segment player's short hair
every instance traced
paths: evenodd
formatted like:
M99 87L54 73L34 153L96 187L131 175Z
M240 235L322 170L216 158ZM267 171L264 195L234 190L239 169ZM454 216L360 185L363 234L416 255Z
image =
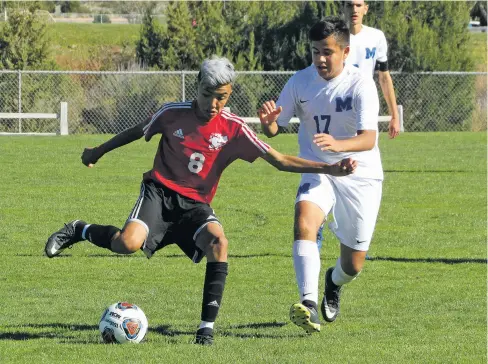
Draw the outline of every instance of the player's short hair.
M350 39L350 34L349 30L345 21L339 17L335 16L329 16L313 25L309 32L309 41L320 41L327 38L332 35L335 39L342 49L349 45Z
M201 66L200 71L198 75L198 83L205 87L217 88L217 87L228 84L232 84L234 81L236 76L233 64L225 57L219 57L214 55L210 58L204 60Z

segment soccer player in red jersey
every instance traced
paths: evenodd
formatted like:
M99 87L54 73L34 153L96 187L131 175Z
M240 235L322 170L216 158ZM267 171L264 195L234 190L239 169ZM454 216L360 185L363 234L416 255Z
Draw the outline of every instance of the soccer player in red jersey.
M139 124L120 133L98 147L85 149L81 158L84 164L91 168L105 153L144 137L147 142L156 134L162 134L152 169L144 174L139 196L122 230L116 227L90 224L80 220L71 221L49 237L45 247L45 253L50 259L77 242L88 240L93 244L120 254L130 254L142 249L148 258L161 248L174 243L194 262L199 263L205 255L207 262L203 293L201 323L197 331L195 343L206 345L213 343L213 327L221 302L228 269L227 257L228 243L221 225L210 205L223 170L235 160L240 159L252 162L260 156L279 170L300 173L323 173L340 176L352 173L356 167L356 162L348 158L333 165L281 154L259 139L251 129L237 116L223 110L231 94L235 73L233 65L226 59L214 57L203 62L198 77L198 96L192 101L165 104L151 117Z

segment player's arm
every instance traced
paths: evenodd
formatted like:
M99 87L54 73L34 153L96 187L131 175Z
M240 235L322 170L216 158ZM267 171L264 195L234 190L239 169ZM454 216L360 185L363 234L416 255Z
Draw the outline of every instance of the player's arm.
M378 57L376 65L376 69L379 71L378 75L378 79L385 101L386 101L391 119L389 123L389 137L394 138L400 134L400 123L395 93L392 79L389 71L387 54L388 52L388 46L385 35L381 31L381 35L378 46Z
M357 162L349 158L341 160L341 161L335 164L331 165L325 163L306 160L298 157L282 154L272 148L269 148L266 154L262 155L262 158L279 170L284 171L298 173L318 173L329 174L335 176L344 176L353 173L357 166Z
M387 68L383 72L381 69L381 62L378 77L379 83L386 102L388 106L389 115L391 115L391 119L389 123L389 137L394 138L399 135L400 131L400 123L395 93L392 79L390 74Z
M357 135L351 138L339 140L328 134L314 134L314 142L322 151L341 152L358 152L370 150L375 146L376 142L376 138L377 130L358 130Z
M151 121L151 116L142 122L130 128L129 128L118 134L109 140L94 148L85 148L82 154L81 159L83 164L89 167L91 167L105 154L115 149L130 143L141 138L144 134L144 126Z

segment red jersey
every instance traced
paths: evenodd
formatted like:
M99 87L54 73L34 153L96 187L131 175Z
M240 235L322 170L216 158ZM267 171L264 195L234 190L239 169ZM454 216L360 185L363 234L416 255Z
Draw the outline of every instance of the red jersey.
M145 138L148 142L154 134L161 133L162 135L152 169L144 174L144 180L152 180L162 184L184 196L205 203L210 203L216 192L217 186L223 170L235 160L240 159L250 162L267 153L270 146L261 141L242 119L231 113L223 111L206 123L202 123L196 116L196 101L191 102L171 103L166 104L154 114L150 122L144 129Z

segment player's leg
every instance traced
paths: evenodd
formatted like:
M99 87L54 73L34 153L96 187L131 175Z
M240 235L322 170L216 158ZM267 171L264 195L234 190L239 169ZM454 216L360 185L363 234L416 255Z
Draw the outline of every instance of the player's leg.
M335 223L332 229L341 242L340 256L334 267L330 267L326 272L325 281L325 290L321 308L324 319L329 322L335 321L340 311L340 298L342 287L356 278L362 271L373 234L381 199L381 181L365 179L361 180L356 179L344 180L338 179L335 184L337 201L334 210Z
M78 219L67 224L61 229L49 237L45 247L45 252L47 256L51 258L59 254L65 249L74 244L86 240L99 247L107 249L120 254L130 254L141 248L147 237L151 223L158 216L157 211L160 207L160 203L157 195L154 191L154 187L146 184L142 183L139 197L133 210L127 222L122 231L118 228L114 226L108 225L88 224ZM151 217L147 219L140 218L140 215L146 215Z
M296 279L300 295L300 303L293 304L290 310L290 320L310 333L320 330L320 321L318 315L318 287L320 272L320 255L317 240L318 233L328 212L332 206L333 202L332 188L327 180L318 175L303 175L297 195L295 207L293 258Z
M201 318L201 322L196 335L196 343L201 344L211 344L213 340L213 328L221 305L228 269L227 255L228 243L221 226L217 221L206 225L198 234L196 238L196 245L205 255L207 260L203 292Z
M201 322L197 330L195 344L209 345L213 343L213 329L221 304L228 270L227 255L228 243L222 227L213 210L208 204L200 203L193 200L178 196L175 202L180 208L181 216L172 229L172 235L176 243L180 248L194 263L199 263L205 256L207 260L204 282L201 317Z

